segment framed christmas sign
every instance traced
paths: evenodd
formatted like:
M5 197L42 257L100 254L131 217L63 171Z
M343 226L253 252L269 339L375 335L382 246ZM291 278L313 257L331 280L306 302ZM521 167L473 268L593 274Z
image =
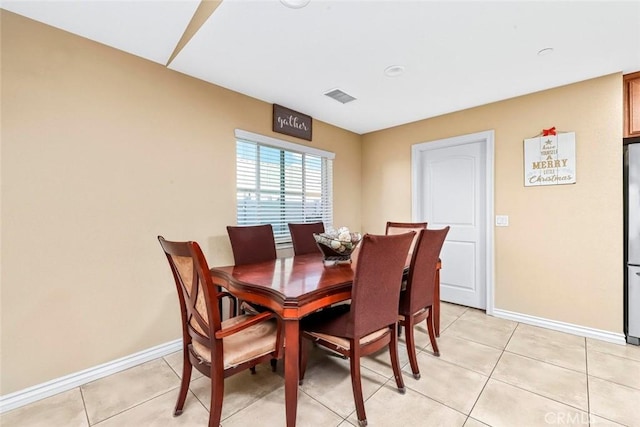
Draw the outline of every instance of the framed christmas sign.
M575 132L557 132L554 127L545 130L538 136L524 140L524 186L539 186L569 184L576 184Z

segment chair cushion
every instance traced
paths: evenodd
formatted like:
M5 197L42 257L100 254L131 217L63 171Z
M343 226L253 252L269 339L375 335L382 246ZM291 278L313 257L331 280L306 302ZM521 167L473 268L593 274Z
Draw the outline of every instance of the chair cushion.
M422 314L428 310L425 308L420 309L420 310L413 314L413 316L417 316L421 314ZM398 316L398 320L400 321L404 321L405 319L405 315L400 313Z
M223 368L226 369L263 355L275 351L277 332L277 324L275 318L259 323L230 336L223 338ZM192 344L195 351L202 359L210 363L210 349L194 340ZM252 316L246 315L241 315L226 320L221 323L222 329L227 328L244 321Z
M315 332L306 332L311 336L331 343L345 350L349 350L350 348L349 340L341 337L326 334ZM360 346L365 345L370 343L382 337L385 333L389 332L389 328L386 327L379 330L373 332L367 335L360 339Z

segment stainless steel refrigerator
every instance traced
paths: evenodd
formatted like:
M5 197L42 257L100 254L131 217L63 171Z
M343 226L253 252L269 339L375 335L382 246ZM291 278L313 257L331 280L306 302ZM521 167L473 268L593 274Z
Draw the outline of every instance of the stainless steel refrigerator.
M627 342L631 344L640 345L640 138L626 138L624 148L624 188L625 232L625 286L624 290L625 302L624 329L626 336Z

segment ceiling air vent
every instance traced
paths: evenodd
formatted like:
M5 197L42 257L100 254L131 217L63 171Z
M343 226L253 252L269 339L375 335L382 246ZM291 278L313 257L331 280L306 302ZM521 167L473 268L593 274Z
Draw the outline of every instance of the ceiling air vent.
M329 91L324 94L325 95L343 104L356 100L356 98L346 93L339 89L335 89Z

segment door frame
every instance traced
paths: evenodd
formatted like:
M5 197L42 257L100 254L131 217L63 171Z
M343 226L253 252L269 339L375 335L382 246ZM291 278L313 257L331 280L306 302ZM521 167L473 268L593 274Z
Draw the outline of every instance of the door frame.
M422 181L419 179L422 173L420 158L420 154L425 151L479 142L483 142L482 146L485 159L485 240L486 268L485 283L486 311L487 315L493 315L495 298L495 284L494 280L495 258L494 235L494 163L495 149L494 144L495 130L489 130L475 133L419 143L412 145L411 156L412 202L412 221L423 221L419 206L423 206L420 202L423 194Z

